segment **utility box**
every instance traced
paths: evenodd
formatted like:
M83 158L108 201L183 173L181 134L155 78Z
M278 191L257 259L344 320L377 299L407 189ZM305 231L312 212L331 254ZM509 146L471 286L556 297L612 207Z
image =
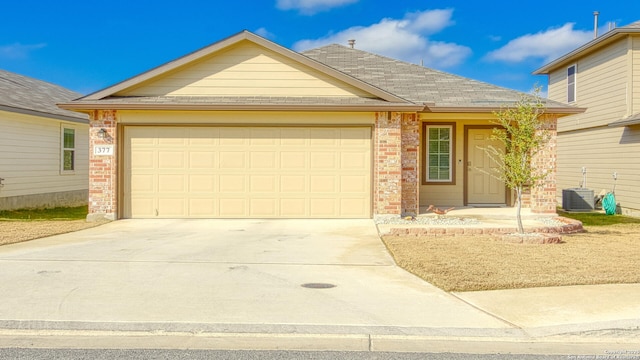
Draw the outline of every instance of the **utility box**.
M588 212L594 210L594 191L589 189L583 188L574 188L570 189L562 189L562 206L564 210L569 211L584 212Z

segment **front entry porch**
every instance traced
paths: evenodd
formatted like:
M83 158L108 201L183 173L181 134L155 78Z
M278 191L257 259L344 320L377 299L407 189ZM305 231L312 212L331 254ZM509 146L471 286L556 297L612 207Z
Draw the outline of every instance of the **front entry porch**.
M408 175L419 176L417 215L421 216L427 214L426 210L431 204L443 210L453 208L452 213L465 215L511 217L515 219L517 209L513 208L516 199L513 192L491 174L495 172L497 166L484 149L503 145L492 139L493 132L496 127L492 114L452 114L420 113L420 126L412 127L402 126L402 139L408 139L409 132L420 131L419 137L414 135L411 139L419 139L418 146L419 161L417 174L403 174L403 178L414 180ZM547 147L537 154L533 162L535 172L546 172L546 177L535 184L523 196L523 216L555 215L556 203L555 165L556 117L549 116L544 126L550 137ZM410 168L415 153L403 148L403 170ZM414 188L408 187L405 193L406 181L403 185L403 194L414 194ZM403 206L404 214L415 214L415 209Z

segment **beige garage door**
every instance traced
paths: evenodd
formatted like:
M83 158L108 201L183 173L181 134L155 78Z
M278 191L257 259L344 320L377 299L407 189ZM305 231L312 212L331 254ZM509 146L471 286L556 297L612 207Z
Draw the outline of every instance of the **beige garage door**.
M125 130L124 217L129 218L331 218L369 218L371 213L371 129L367 127L164 127L127 126Z

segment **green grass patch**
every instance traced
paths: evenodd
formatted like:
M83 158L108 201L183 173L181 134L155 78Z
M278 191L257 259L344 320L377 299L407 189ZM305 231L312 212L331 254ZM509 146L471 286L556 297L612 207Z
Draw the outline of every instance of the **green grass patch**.
M597 212L569 212L558 210L558 214L563 217L574 219L582 222L584 226L605 226L619 224L640 224L640 218L638 218L620 215L607 215L603 213Z
M32 209L6 210L0 211L0 220L26 220L24 221L33 220L81 220L85 219L88 213L88 206L81 206L77 207L61 207L45 209Z

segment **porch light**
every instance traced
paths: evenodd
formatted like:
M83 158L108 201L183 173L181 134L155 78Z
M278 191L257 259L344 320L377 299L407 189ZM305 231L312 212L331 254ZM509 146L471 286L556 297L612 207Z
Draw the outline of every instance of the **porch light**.
M103 128L101 128L98 132L97 134L99 138L104 139L105 139L107 135L107 131Z

